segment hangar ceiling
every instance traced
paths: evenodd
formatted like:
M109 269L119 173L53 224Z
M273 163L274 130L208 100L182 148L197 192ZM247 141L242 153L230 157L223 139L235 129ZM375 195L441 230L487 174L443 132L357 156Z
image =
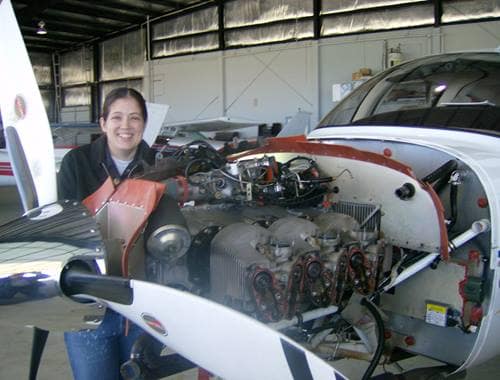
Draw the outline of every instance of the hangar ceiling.
M306 0L111 0L92 2L82 0L11 0L29 53L49 53L70 51L138 29L150 20L154 27L152 40L153 58L250 45L334 36L403 28L496 19L500 17L500 0ZM45 35L36 34L41 22L47 31ZM175 17L188 14L197 15L192 17ZM169 22L175 18L177 22Z
M28 52L42 52L49 53L68 50L87 44L103 40L121 32L132 30L144 24L147 20L187 10L208 3L214 3L214 1L186 0L101 0L94 2L83 0L11 0ZM36 34L40 22L44 23L47 34Z

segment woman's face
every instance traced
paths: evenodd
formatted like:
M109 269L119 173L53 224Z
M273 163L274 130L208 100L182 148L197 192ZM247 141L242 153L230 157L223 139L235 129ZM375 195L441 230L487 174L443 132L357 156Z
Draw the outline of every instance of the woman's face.
M100 127L107 136L108 146L113 156L122 160L129 160L133 159L137 148L142 139L145 124L141 109L139 105L135 99L131 97L127 97L118 99L112 103L109 110L108 119L100 118Z

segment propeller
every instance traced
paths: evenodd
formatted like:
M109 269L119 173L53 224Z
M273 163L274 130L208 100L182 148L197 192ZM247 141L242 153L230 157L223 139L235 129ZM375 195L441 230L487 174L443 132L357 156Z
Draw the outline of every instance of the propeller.
M191 293L165 286L142 281L110 276L97 275L76 270L68 270L62 277L61 288L66 295L82 299L98 300L135 323L159 341L180 355L217 376L234 380L253 380L262 378L327 380L346 379L343 375L317 356L289 338L247 315Z

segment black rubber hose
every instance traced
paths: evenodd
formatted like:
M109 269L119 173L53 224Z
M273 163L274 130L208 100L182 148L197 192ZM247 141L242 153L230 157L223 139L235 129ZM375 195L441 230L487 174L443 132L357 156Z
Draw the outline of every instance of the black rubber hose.
M444 177L438 180L432 185L434 190L437 194L441 194L441 193L448 184L450 178L448 177Z
M303 156L297 156L285 162L283 165L289 167L291 163L297 160L304 160L308 161L311 166L314 166L315 163L314 162L311 158Z
M384 346L384 328L383 321L380 314L374 304L366 298L361 299L361 305L365 306L369 310L373 317L375 321L377 330L377 339L378 337L377 347L368 367L363 375L362 380L368 380L371 376L379 362L383 352Z
M457 205L458 185L452 183L450 187L450 211L451 209L450 221L447 227L449 231L450 231L455 224L457 220L457 213L458 215Z
M457 168L458 164L456 160L450 160L426 176L421 179L424 182L433 183L438 180L444 177L449 177L452 172Z

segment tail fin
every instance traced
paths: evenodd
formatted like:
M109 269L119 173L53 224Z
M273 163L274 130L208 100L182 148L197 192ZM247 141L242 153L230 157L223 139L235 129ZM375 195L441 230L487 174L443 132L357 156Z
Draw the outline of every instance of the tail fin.
M18 136L12 138L18 141L11 141L9 152L13 165L17 165L20 170L15 171L16 182L21 192L34 186L37 202L41 206L57 201L56 176L56 171L52 138L47 116L37 83L10 0L0 0L0 7L0 58L0 108L4 129L14 128ZM31 173L32 185L24 183L27 178L26 169ZM24 150L25 163L19 163L15 162L21 155ZM29 199L23 201L24 208L31 207ZM15 154L11 149L16 149Z

